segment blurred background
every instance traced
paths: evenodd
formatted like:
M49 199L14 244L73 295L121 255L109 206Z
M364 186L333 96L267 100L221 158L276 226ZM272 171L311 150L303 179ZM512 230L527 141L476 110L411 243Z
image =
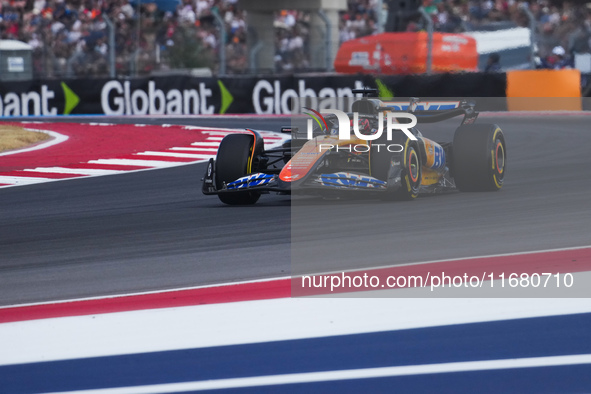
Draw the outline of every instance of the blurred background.
M20 41L21 46L10 41L0 42L0 51L22 50L31 52L32 77L44 79L59 78L120 77L165 75L184 71L203 76L220 75L319 72L339 71L338 52L343 44L386 32L409 33L428 32L458 34L476 41L477 66L460 65L460 71L500 71L537 68L578 68L587 73L590 64L591 10L586 2L478 0L315 0L298 1L214 0L5 0L0 3L0 39ZM437 71L438 57L435 49L431 69L418 70L399 68L384 70L382 66L377 72L393 74ZM377 48L390 57L411 57L413 49L396 52L395 48ZM461 50L451 54L458 59L474 55ZM376 57L369 52L368 59L356 59L369 65ZM426 45L437 45L437 38L426 39ZM23 66L17 62L11 66L16 70Z

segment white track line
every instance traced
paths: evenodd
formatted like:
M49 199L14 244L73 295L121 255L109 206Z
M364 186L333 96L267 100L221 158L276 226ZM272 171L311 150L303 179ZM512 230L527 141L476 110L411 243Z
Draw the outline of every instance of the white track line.
M192 158L199 159L213 157L216 155L198 154L181 153L169 152L145 151L147 152L141 152L136 154L136 155L159 156L167 157L184 158Z
M93 175L106 175L113 174L124 173L127 171L115 170L91 169L74 168L54 167L39 167L34 169L26 169L23 171L46 173L55 173L68 174Z
M47 302L17 304L4 306L0 306L0 310L9 308L26 306L56 304L93 300L145 295L150 294L165 294L180 291L210 288L222 288L227 286L231 286L247 284L271 282L281 280L296 280L302 275L318 275L311 273L307 273L296 276L280 276L267 278L233 282L225 282L199 286L180 287L176 288L141 292L134 292L118 294L110 294L102 296L76 298L72 299L58 300ZM507 253L454 258L438 260L432 260L395 265L366 268L357 268L344 271L339 271L323 272L318 274L329 274L345 272L353 272L363 270L371 270L407 266L417 266L427 264L440 263L474 259L514 256L538 253L542 253L586 249L591 248L591 245L582 245L580 246L526 251ZM183 163L186 164L194 164L192 163Z
M212 127L196 126L182 126L184 129L189 130L197 130L202 131L208 133L214 132L227 134L238 133L249 133L249 132L243 129L239 129L217 128Z
M195 142L190 144L192 145L190 146L195 146L212 147L210 146L218 147L220 144L217 142Z
M441 326L548 316L561 316L582 313L591 313L591 306L587 299L552 298L442 298L438 299L402 298L285 298L277 299L190 306L32 320L0 324L0 365L144 353L172 350L206 348L221 346L270 342Z
M99 159L90 161L87 163L96 164L114 165L133 166L148 167L161 168L177 166L181 164L188 164L184 163L165 161L148 160L122 159Z
M496 370L508 369L591 364L591 354L583 354L581 355L574 355L539 357L461 362L369 368L273 375L209 380L189 382L148 385L141 386L71 391L67 393L71 394L148 394L166 392L181 392L252 387L307 383L402 376ZM66 394L62 392L52 394Z
M52 181L55 180L50 178L34 177L30 177L10 176L0 176L0 184L9 184L16 185L23 184L21 185L39 183Z
M218 151L218 149L216 148L207 148L183 147L172 147L174 148L170 148L170 150L179 151L191 151L206 152L210 152L214 153Z
M288 276L281 277L270 278L249 280L226 283L205 285L201 286L195 286L176 288L172 290L161 290L138 292L119 294L114 294L103 296L87 297L81 298L60 300L48 302L27 303L5 306L0 306L0 312L4 309L16 307L45 305L94 300L116 298L132 296L138 296L150 294L160 294L179 291L200 289L224 287L225 286L232 286L256 283L260 283L273 282L277 280L283 280L292 279Z
M515 252L487 255L481 255L468 257L448 258L450 259L432 260L400 264L379 266L375 266L364 268L352 269L345 271L335 271L310 273L305 275L323 275L338 274L342 272L353 272L360 271L371 272L369 271L408 266L434 264L467 260L483 259L492 258L515 256L532 254L556 252L572 250L589 249L591 245L583 245L585 246L580 246L560 248L537 250L519 252Z

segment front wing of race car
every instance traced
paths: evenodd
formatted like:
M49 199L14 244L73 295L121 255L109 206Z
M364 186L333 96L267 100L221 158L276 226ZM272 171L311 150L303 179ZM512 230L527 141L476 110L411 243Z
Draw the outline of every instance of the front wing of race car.
M248 191L269 192L276 192L289 194L294 190L305 190L306 192L339 191L365 191L378 192L387 190L388 183L373 177L366 175L343 171L332 173L327 173L311 174L301 180L288 182L280 179L279 174L275 174L260 172L244 176L226 184L223 184L221 188L216 188L215 175L215 161L210 159L203 182L202 190L204 194L209 195L224 193L231 193Z
M278 174L270 174L261 172L247 175L228 183L223 183L220 188L217 187L215 177L215 163L214 159L210 159L207 168L206 173L202 181L202 192L206 195L214 195L222 193L231 193L248 191L273 192L290 193L290 185L278 179Z

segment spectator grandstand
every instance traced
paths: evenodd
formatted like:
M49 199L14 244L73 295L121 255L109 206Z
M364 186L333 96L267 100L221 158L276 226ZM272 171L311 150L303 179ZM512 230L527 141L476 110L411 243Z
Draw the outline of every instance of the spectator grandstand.
M238 0L181 0L176 8L165 10L149 0L69 0L2 0L0 4L0 39L17 39L33 46L34 76L45 78L107 76L109 72L108 22L112 21L115 28L115 56L116 74L120 76L141 75L177 69L208 67L216 71L219 67L219 51L222 46L226 49L226 72L234 74L249 72L247 37L247 17ZM511 0L425 0L422 5L433 20L436 30L444 32L456 32L530 25L522 7L524 2ZM536 19L538 52L542 59L552 56L553 48L563 47L567 55L590 52L591 24L591 11L585 4L539 0L530 3L530 8ZM275 72L303 71L309 69L309 12L285 10L275 14ZM349 0L347 10L340 14L340 42L377 33L378 27L377 0ZM424 29L423 22L418 18L407 22L406 31L418 31ZM223 43L219 26L214 14L219 14L224 25L225 39Z

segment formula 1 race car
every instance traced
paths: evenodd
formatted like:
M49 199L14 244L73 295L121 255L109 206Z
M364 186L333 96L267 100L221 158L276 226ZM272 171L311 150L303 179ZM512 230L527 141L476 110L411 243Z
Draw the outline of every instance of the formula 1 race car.
M282 132L289 132L292 136L282 147L266 150L261 136L255 130L248 130L249 134L230 134L222 139L215 159L210 159L203 182L202 192L207 195L216 194L223 203L234 205L255 204L262 193L276 192L286 194L294 192L305 194L332 195L353 191L371 194L390 200L412 200L422 193L435 193L450 190L471 191L493 191L501 189L505 175L507 151L504 134L496 124L474 124L478 115L472 103L463 102L447 103L452 108L441 110L420 110L419 100L414 98L404 105L367 97L375 92L372 88L352 91L366 96L353 102L351 114L333 110L321 113L312 110L316 124L308 118L306 131L293 126L282 128ZM463 115L462 123L456 130L452 142L435 142L423 136L414 125L441 121ZM354 134L341 133L352 125ZM350 120L350 124L345 124L344 115ZM401 118L411 122L400 122Z

